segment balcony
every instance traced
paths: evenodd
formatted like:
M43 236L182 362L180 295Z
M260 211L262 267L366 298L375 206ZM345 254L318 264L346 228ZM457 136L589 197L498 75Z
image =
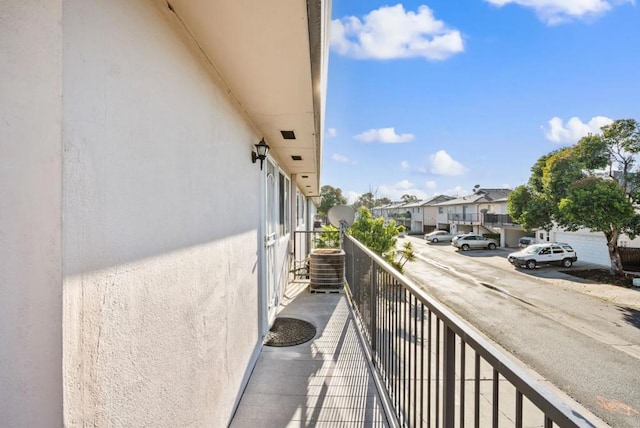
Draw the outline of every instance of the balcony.
M370 427L403 426L409 427L432 426L504 426L585 427L594 425L571 404L561 401L531 376L529 371L498 349L478 332L429 296L417 285L397 272L380 258L348 235L342 244L346 254L346 287L340 294L310 294L304 278L295 278L286 293L287 301L280 315L297 316L316 324L318 333L309 343L287 348L263 348L231 427L260 426L358 426ZM308 239L309 235L299 235L296 239Z
M479 216L475 213L447 213L447 219L449 223L460 224L480 224Z
M488 226L493 226L497 227L506 226L519 226L519 224L514 222L512 218L507 214L490 214L488 213L484 215L484 224Z

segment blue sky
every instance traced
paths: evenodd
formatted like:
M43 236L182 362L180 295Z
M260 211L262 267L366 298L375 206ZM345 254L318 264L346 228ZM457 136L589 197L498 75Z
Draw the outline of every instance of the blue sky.
M425 198L438 194L462 195L470 193L475 185L512 188L527 181L531 166L540 156L565 145L572 145L581 137L616 119L632 118L640 121L640 7L631 0L444 0L391 2L354 0L333 0L323 162L321 182L341 189L350 200L367 191L396 200L405 193Z

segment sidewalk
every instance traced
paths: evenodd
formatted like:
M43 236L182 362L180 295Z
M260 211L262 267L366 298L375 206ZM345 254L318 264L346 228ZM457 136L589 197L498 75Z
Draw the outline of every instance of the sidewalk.
M283 308L278 316L298 318L312 323L317 328L316 336L310 341L299 345L286 347L274 347L264 346L231 424L230 428L259 427L359 427L364 428L389 426L366 358L356 331L356 327L344 294L313 294L308 291L308 283L291 283L287 289Z

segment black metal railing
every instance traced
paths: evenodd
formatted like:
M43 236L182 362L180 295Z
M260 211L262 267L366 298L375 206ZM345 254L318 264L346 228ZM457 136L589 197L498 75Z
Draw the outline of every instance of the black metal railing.
M382 384L398 425L409 427L424 427L505 426L584 427L593 426L590 422L539 384L517 363L513 361L475 330L353 238L345 235L343 245L346 254L345 273L348 294L370 353L373 365Z
M501 226L505 225L510 226L514 226L519 225L514 222L512 218L507 214L490 214L488 213L484 215L484 224L491 226Z
M448 222L457 223L464 223L462 224L471 223L479 223L479 216L475 213L448 213L447 218Z

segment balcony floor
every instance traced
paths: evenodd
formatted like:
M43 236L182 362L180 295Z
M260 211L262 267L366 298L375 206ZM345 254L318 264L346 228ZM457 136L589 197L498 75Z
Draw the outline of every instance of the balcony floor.
M308 283L294 282L287 289L282 311L277 315L302 319L312 323L317 329L316 336L310 341L300 345L288 347L263 347L230 427L234 428L259 427L387 427L388 423L346 298L344 294L317 294L308 292Z

